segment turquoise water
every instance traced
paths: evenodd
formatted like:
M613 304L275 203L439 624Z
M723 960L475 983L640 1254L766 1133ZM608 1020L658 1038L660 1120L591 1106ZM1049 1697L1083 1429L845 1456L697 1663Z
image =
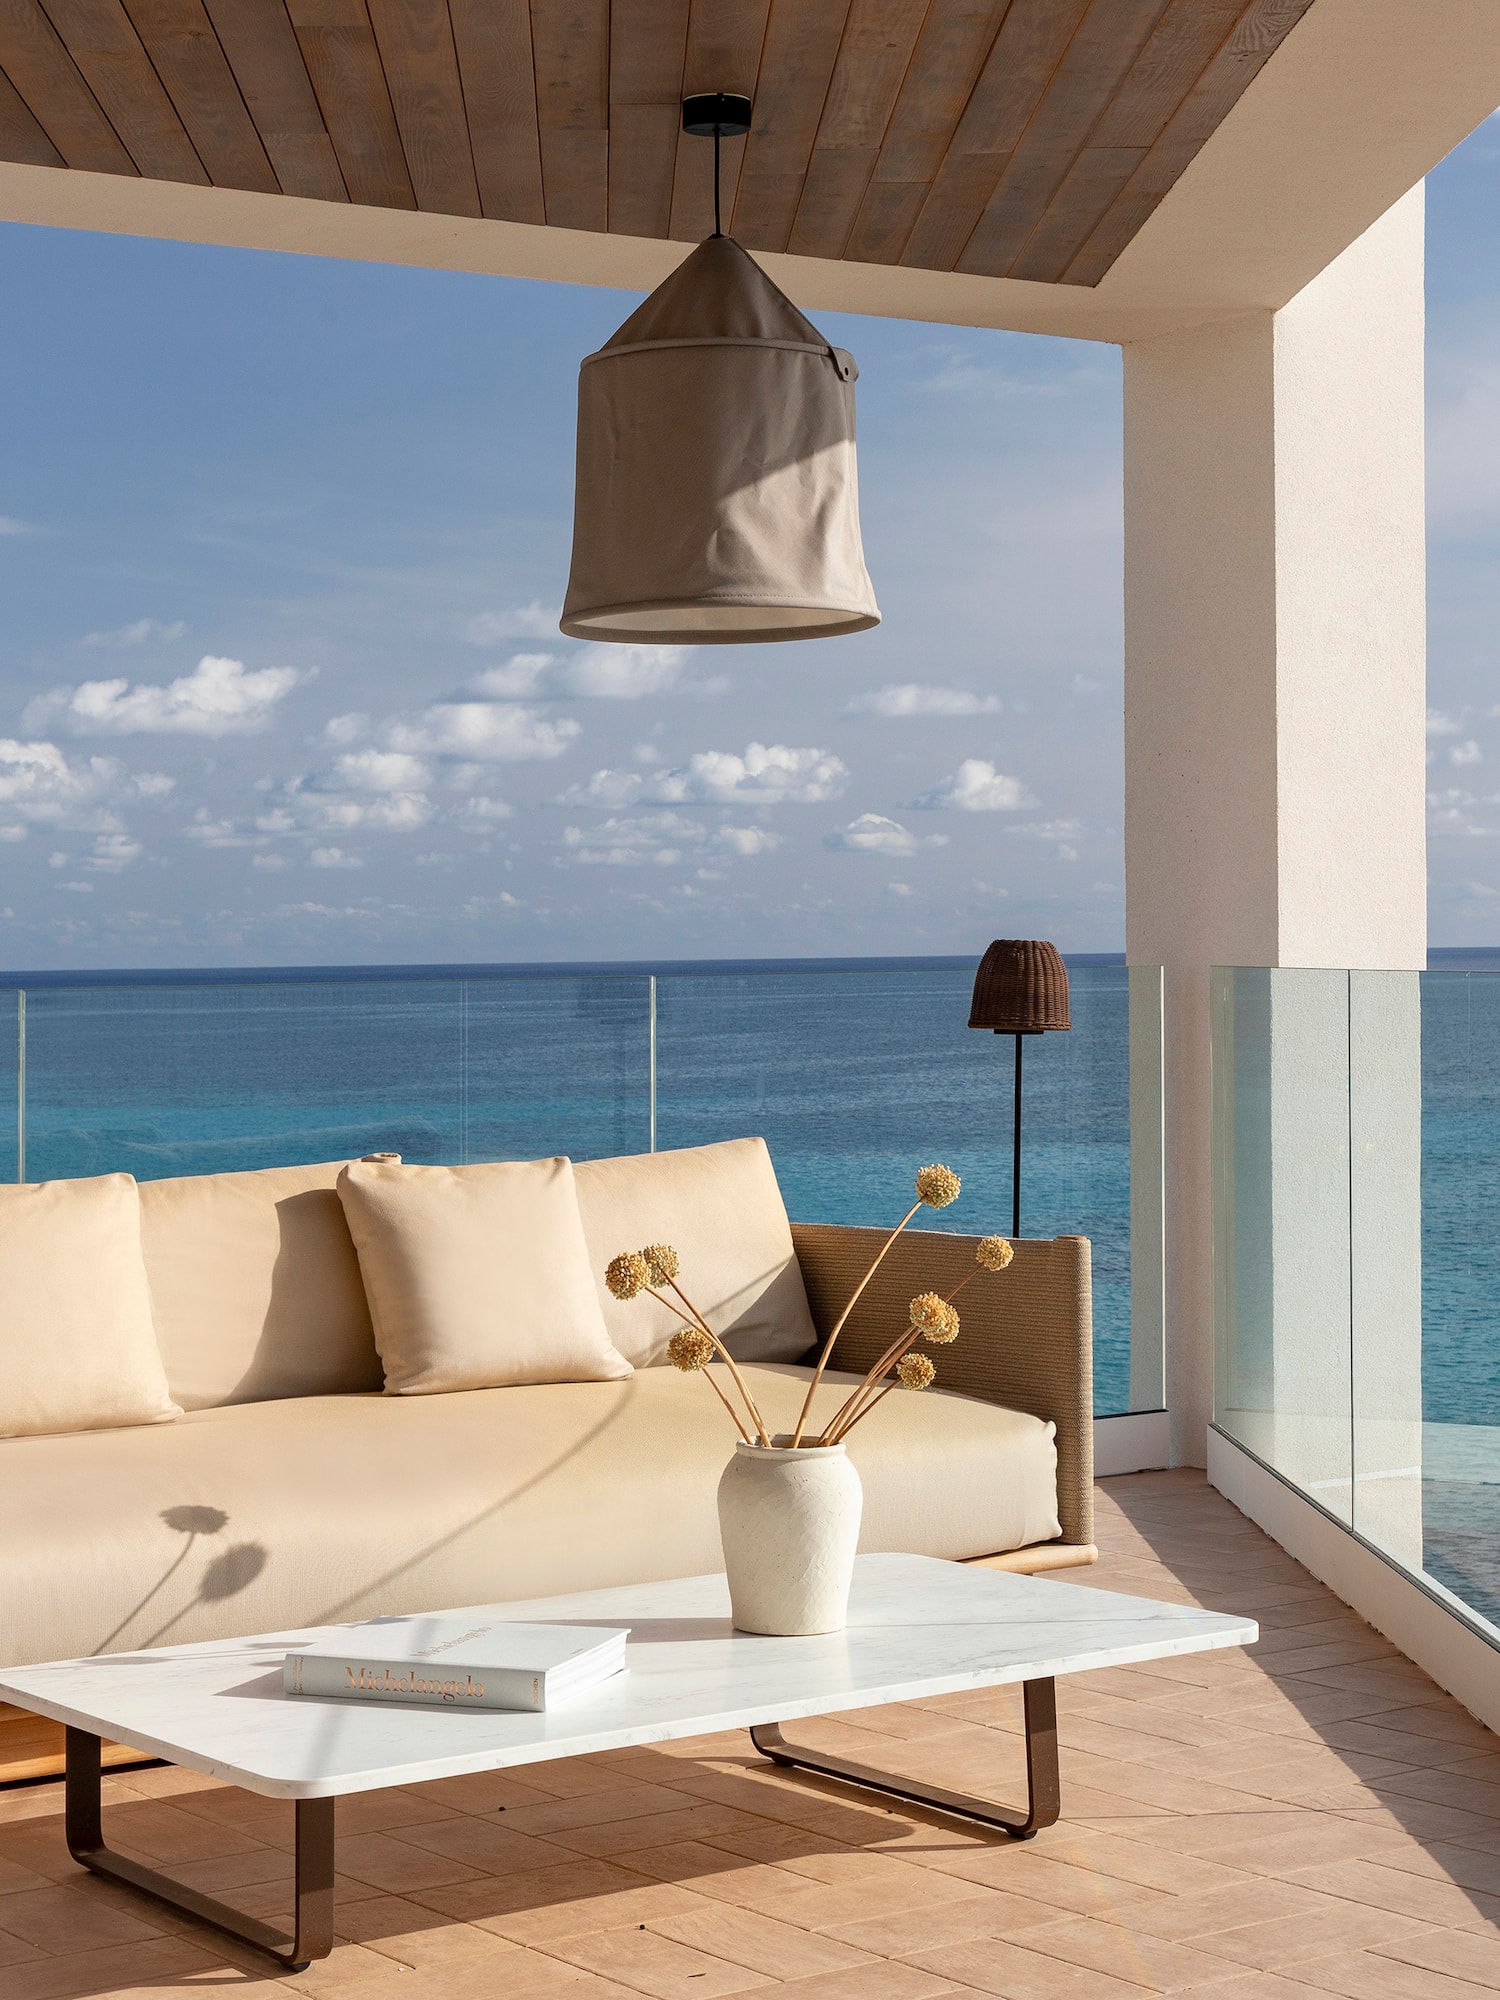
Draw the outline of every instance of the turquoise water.
M448 1163L564 1152L583 1159L649 1148L649 982L644 970L402 969L371 972L158 976L160 984L106 975L25 983L25 1175L30 1180L124 1170L144 1179L396 1150L412 1161ZM1011 1040L966 1028L973 961L925 960L782 967L717 966L657 972L657 1144L664 1149L757 1133L767 1138L793 1219L882 1224L904 1214L915 1168L938 1158L963 1176L964 1194L933 1226L1010 1233ZM1073 1031L1027 1040L1022 1226L1025 1234L1086 1233L1094 1245L1097 1408L1126 1408L1130 1325L1127 971L1121 962L1071 961ZM0 1175L17 1174L15 1122L4 1119Z

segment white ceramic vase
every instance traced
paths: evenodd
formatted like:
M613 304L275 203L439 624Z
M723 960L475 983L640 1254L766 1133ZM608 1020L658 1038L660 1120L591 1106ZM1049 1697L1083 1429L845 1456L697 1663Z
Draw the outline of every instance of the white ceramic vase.
M717 1488L721 1536L735 1628L757 1634L801 1636L840 1630L844 1625L862 1509L862 1487L843 1445L789 1448L789 1438L777 1437L770 1448L739 1442Z

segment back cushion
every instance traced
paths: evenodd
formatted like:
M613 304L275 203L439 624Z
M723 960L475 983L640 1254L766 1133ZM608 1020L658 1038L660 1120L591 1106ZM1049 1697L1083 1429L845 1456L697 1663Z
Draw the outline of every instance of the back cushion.
M173 1396L185 1409L312 1395L381 1391L383 1376L354 1247L335 1188L343 1162L151 1181L140 1185L141 1238L160 1350Z
M644 1293L628 1303L613 1299L603 1284L604 1267L615 1254L654 1243L672 1244L681 1258L680 1286L739 1360L795 1362L816 1340L782 1197L765 1141L751 1138L677 1151L574 1163L575 1186L594 1277L612 1343L637 1367L660 1364L680 1317Z
M140 1248L137 1188L129 1174L0 1187L0 1438L167 1422L181 1413L169 1398L157 1344Z

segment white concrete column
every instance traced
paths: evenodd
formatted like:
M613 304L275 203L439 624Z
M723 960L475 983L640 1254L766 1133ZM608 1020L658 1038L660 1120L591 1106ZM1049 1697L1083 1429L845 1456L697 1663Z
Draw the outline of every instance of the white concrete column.
M1210 1178L1209 967L1219 964L1413 969L1425 964L1425 582L1423 443L1423 203L1414 189L1284 308L1125 346L1125 697L1127 940L1130 962L1165 966L1167 1392L1177 1461L1202 1464L1212 1395L1212 1216Z

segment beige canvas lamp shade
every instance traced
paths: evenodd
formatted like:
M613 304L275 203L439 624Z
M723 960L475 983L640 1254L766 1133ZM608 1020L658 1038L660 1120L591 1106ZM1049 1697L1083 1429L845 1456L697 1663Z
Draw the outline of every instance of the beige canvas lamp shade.
M864 562L858 512L853 357L831 346L733 238L717 235L703 242L580 369L574 542L561 630L571 637L615 642L700 645L814 638L869 630L881 618Z

